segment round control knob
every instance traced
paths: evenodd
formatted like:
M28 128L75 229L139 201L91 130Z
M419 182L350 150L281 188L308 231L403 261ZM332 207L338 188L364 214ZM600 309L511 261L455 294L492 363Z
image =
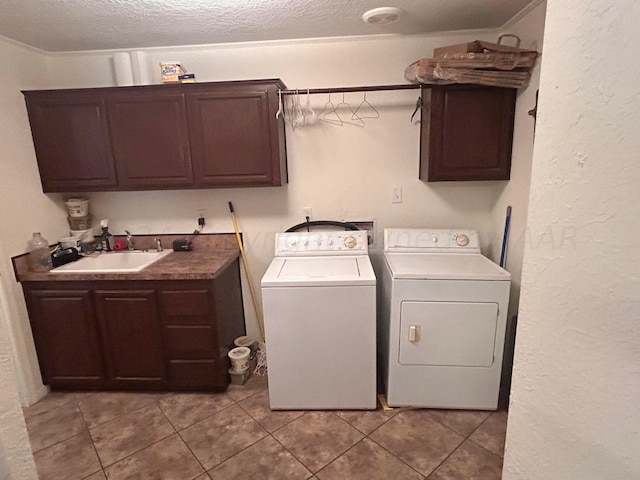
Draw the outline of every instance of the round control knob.
M304 246L308 246L309 245L309 241L307 240L305 241L304 242Z
M464 234L461 234L456 236L456 244L459 246L464 246L468 245L469 241L469 240L468 236Z
M298 243L298 240L294 238L290 238L292 239L289 239L288 244L290 247L296 247Z
M331 246L335 245L334 244L334 240L332 239L331 239L328 241L328 245Z
M353 248L357 245L357 241L355 237L351 236L349 236L344 239L344 245L348 248Z
M437 243L438 241L438 237L434 235L432 238L433 243Z

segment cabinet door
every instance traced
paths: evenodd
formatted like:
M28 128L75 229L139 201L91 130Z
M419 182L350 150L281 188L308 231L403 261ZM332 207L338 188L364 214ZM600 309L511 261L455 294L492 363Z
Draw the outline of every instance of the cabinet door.
M101 190L108 190L116 187L116 177L110 144L106 114L106 106L101 94L91 91L57 91L55 92L25 92L28 112L41 179L44 192L55 192Z
M511 155L516 93L515 89L480 86L478 85L455 85L453 86L435 86L431 88L428 122L423 114L421 137L421 164L420 177L429 181L477 180L508 180L510 176ZM428 102L428 95L423 95L423 105Z
M142 91L137 89L128 89L124 92L110 92L107 97L108 112L112 145L118 177L119 189L146 189L171 187L192 186L193 180L184 94L177 92Z
M105 373L98 333L91 302L90 290L26 290L26 296L28 309L41 371L44 383L53 386L79 387L95 385L105 380Z
M134 290L95 290L96 308L105 348L109 377L117 384L130 384L139 386L156 384L164 382L166 378L160 322L154 290Z
M187 93L187 99L191 144L196 187L205 187L279 186L285 181L286 173L283 130L281 122L274 120L277 109L277 88L275 84L259 84L257 85L224 86Z

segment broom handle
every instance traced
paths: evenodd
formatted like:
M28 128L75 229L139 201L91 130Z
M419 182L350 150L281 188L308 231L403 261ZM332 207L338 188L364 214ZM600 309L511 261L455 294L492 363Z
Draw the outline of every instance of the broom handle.
M265 340L265 334L263 321L260 310L259 310L253 285L252 279L243 245L238 226L232 203L228 202L237 241L241 255L243 265L248 281L250 291L254 308L257 317L263 343Z

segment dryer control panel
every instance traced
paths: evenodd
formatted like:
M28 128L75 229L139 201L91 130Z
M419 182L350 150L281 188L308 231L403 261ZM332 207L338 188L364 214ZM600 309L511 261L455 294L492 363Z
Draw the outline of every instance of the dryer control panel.
M368 251L367 231L320 231L316 232L302 232L276 233L275 252L275 256L287 256L340 255L366 255Z
M480 248L478 234L476 230L458 229L454 230L444 229L385 229L384 234L384 251L409 252L434 253L480 253Z

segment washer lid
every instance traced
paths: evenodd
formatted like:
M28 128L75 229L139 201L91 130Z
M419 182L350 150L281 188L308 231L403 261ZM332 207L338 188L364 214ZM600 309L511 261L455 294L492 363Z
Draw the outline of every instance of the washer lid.
M432 279L455 280L510 280L510 273L480 254L430 254L408 253L385 253L384 257L394 279Z
M336 257L276 257L269 267L262 280L262 286L323 286L346 285L375 285L376 279L368 256L340 256Z

